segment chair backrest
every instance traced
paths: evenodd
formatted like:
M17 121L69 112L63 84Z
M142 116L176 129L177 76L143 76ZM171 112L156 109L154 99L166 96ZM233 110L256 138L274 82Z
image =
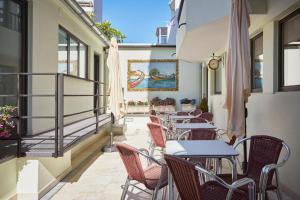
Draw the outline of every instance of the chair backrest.
M155 110L151 110L150 109L149 114L152 115L156 116L157 114Z
M210 122L214 121L213 120L213 113L209 112L205 112L201 114L200 117L205 119Z
M160 119L160 118L154 115L149 115L149 117L152 123L161 124Z
M278 162L279 156L281 152L283 144L282 143L283 141L277 138L269 136L261 135L251 136L251 138L249 156L247 169L246 174L249 177L253 179L257 182L259 181L260 176L262 169L265 165L271 164L275 164ZM274 172L274 171L269 174L268 184L271 184L272 179Z
M162 126L160 124L154 123L147 123L148 129L149 127L151 137L153 142L155 146L163 148L165 148L166 138L165 133Z
M188 115L188 112L184 112L180 111L181 112L177 112L177 116L184 116Z
M168 155L165 154L164 157L170 171L172 175L177 188L179 193L182 200L200 200L201 194L201 189L200 185L198 172L193 164L185 160Z
M217 135L215 130L213 129L192 129L191 132L188 137L188 140L215 140Z
M190 123L207 123L207 120L201 117L196 117L198 118L194 118L190 120Z
M140 160L139 155L136 148L135 150L135 148L123 143L120 143L116 144L116 149L117 149L125 167L128 174L128 176L130 179L138 181L144 183L145 181L145 177L143 168Z
M197 116L201 114L202 112L202 110L200 109L195 109L195 111L193 113L194 116Z

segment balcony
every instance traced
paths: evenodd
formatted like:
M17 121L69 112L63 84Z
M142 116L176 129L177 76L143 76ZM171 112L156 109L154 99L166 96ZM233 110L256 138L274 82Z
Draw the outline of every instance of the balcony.
M225 49L228 36L228 24L230 9L230 0L218 1L220 0L210 0L186 1L182 0L179 11L178 20L179 27L178 25L176 44L177 42L177 58L180 59L194 62L198 62L211 56L215 52L221 48ZM254 0L249 0L252 16L250 17L262 19L267 12L267 1Z
M2 142L0 159L16 156L45 157L60 157L75 144L93 134L96 134L102 128L109 126L111 121L111 115L105 113L106 107L105 83L87 79L83 79L59 73L0 73L0 77L16 77L18 85L16 90L11 94L1 94L0 98L5 98L16 99L17 112L13 117L17 125L16 134L11 138L1 138ZM22 92L24 83L28 83L27 92Z

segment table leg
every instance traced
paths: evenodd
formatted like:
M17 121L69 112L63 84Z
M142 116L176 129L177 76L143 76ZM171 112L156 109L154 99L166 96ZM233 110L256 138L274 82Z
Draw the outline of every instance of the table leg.
M236 161L235 157L230 157L228 158L232 165L232 180L233 182L237 180L237 172Z
M168 197L169 200L173 200L174 198L174 193L173 180L172 175L169 169L168 170L168 194L169 192Z

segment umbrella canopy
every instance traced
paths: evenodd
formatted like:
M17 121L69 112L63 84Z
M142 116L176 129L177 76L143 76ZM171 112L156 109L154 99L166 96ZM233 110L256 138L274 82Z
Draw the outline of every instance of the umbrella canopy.
M120 118L123 111L124 105L124 101L122 91L121 82L121 78L119 64L119 59L118 44L116 38L112 38L110 46L107 60L107 64L109 71L109 81L110 101L109 99L111 112L113 113L115 118L119 119Z
M250 75L251 63L250 46L249 33L248 29L250 25L249 8L247 0L232 0L229 27L228 55L227 61L226 72L226 92L225 103L224 107L228 110L227 123L228 134L231 138L233 136L240 137L244 136L245 132L245 104L247 101L250 94Z

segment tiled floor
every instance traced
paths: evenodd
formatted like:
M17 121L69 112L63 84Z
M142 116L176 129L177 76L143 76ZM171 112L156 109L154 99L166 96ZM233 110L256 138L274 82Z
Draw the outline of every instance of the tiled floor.
M119 200L121 196L122 190L120 186L124 184L126 177L126 173L122 162L119 157L118 153L102 153L99 148L99 151L95 153L82 163L78 168L74 170L60 183L52 191L42 198L42 200L49 200L47 199L56 200ZM149 139L146 124L149 118L143 117L131 117L126 120L127 130L124 137L117 138L117 140L122 141L139 148L147 148ZM136 189L132 190L130 188L129 194L127 199L132 200L141 200L150 199L149 195ZM161 199L161 193L160 193L158 199Z
M124 183L126 179L126 173L122 162L119 157L118 153L101 153L99 149L99 152L95 152L89 159L88 161L84 161L80 166L63 180L63 182L43 199L62 200L110 200L116 200L120 199L122 191L121 187ZM127 118L127 130L124 138L117 138L117 140L121 140L131 145L141 148L148 148L148 142L147 144L148 136L146 124L148 119L143 117L136 118ZM143 193L136 189L132 190L131 191L129 199L149 199L149 195Z

